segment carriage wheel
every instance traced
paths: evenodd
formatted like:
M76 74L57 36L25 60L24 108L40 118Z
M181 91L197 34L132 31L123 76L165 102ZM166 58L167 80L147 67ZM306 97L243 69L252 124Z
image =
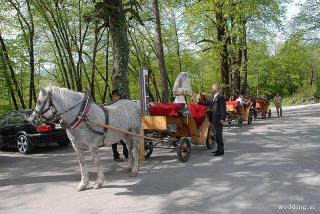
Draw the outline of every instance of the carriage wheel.
M190 156L191 150L191 143L188 137L182 137L177 143L176 149L177 151L178 160L182 162L187 162Z
M240 127L242 123L242 121L241 117L238 117L237 120L237 126Z
M208 132L206 140L206 145L208 150L214 149L216 145L214 132L215 132L213 127L211 124L208 128Z
M268 117L271 118L271 109L269 109L268 113Z
M249 114L248 119L248 125L252 124L253 117L252 114Z
M265 119L266 119L266 113L263 112L262 114L262 118Z
M145 142L144 147L145 145L145 159L149 159L153 151L154 146L152 141L148 142Z

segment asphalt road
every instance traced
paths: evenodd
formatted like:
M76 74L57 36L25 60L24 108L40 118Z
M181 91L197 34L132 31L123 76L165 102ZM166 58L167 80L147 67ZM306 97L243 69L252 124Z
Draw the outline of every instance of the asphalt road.
M187 163L181 163L176 160L175 152L161 149L155 150L151 158L141 166L139 177L131 178L124 171L126 164L113 162L110 148L102 148L104 171L106 179L103 188L98 190L89 189L82 192L77 192L76 188L80 179L80 174L76 156L71 146L65 149L54 147L37 149L33 155L21 155L13 151L0 152L0 213L28 214L41 213L67 214L78 213L179 213L250 214L271 213L320 213L320 104L294 107L285 109L283 118L273 118L265 120L254 120L252 126L234 127L226 127L224 131L225 147L226 151L224 157L213 157L211 153L203 147L193 146L191 157ZM88 157L91 181L95 179L95 170L91 157Z

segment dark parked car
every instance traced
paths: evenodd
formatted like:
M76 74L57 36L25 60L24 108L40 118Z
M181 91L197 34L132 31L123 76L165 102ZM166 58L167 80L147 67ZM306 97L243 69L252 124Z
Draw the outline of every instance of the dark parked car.
M61 128L60 124L45 124L36 128L28 120L28 119L32 113L32 110L22 110L18 111L14 111L6 113L3 118L0 122L0 148L5 147L16 147L20 153L25 154L31 153L34 146L40 146L47 145L50 143L57 142L61 146L65 146L70 143L65 130Z

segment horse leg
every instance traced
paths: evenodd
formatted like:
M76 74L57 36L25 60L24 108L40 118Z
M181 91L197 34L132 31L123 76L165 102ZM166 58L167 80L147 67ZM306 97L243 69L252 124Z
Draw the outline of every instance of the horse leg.
M103 184L104 179L104 175L102 170L100 158L99 148L93 148L91 152L92 152L93 158L95 163L97 167L97 179L93 187L93 189L97 189L101 188L101 187Z
M79 149L75 146L74 147L75 151L78 157L78 159L80 167L81 173L81 181L78 186L77 190L80 191L84 190L88 185L89 183L88 174L88 170L87 172L86 166L84 152L83 150Z
M136 177L138 174L139 164L138 151L139 153L138 148L139 144L134 142L133 140L135 139L131 139L130 141L132 149L131 150L132 152L131 153L133 157L132 164L131 177Z
M128 152L128 157L127 168L127 172L131 172L131 171L133 167L133 145L131 140L129 139L125 142L127 142Z

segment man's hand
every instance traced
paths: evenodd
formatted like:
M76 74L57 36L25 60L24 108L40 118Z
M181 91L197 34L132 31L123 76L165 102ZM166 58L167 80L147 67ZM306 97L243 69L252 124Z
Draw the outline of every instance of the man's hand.
M198 103L200 99L200 96L198 94L195 98L193 95L193 101L194 103Z
M221 125L224 125L225 121L226 120L220 120Z

